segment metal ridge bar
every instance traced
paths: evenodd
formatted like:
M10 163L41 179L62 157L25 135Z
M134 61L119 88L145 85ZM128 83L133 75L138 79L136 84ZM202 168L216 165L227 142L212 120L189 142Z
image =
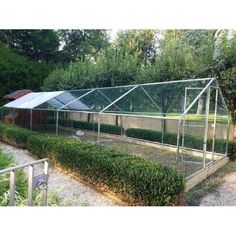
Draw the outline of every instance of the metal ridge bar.
M19 165L7 168L7 169L0 170L0 174L4 174L4 173L16 170L22 168L27 167L31 165L32 166L38 164L42 162L48 161L48 158L46 158L36 161L28 163L21 165Z
M205 81L214 79L216 78L201 78L197 79L190 79L176 80L160 82L146 83L139 84L125 85L118 86L102 87L98 87L93 89L103 89L120 88L125 88L132 87L140 85L141 86L150 85L167 84L176 83L193 82L198 81L202 81L206 80ZM79 89L77 90L65 90L65 92L74 91L78 91L87 90L89 89ZM90 89L92 89L91 87Z
M58 109L57 108L58 111L65 107L78 100L93 92L97 89L96 88L94 89L93 89L86 93L77 98L72 101L71 101L68 103L64 105Z
M99 112L99 115L102 113L114 104L127 95L138 87L140 86L138 85L134 86L133 88L129 90L114 101Z
M194 100L184 112L181 116L181 119L185 116L196 102L201 96L210 86L213 81L215 81L215 78L211 79L210 81L205 87L198 95Z

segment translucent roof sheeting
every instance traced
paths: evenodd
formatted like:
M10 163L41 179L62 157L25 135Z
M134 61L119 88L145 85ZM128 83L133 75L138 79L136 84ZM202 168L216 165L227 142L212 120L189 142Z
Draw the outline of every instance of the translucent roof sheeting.
M27 95L23 96L16 100L6 104L4 107L9 108L28 109L32 109L56 96L57 96L64 92L62 91L59 91L55 92L40 92L25 94Z
M176 116L181 115L189 108L188 111L195 114L198 107L197 102L200 96L202 100L206 100L206 89L211 86L214 87L218 87L217 79L212 78L208 78L206 79L200 79L184 80L132 85L124 86L84 89L67 91L47 92L31 93L5 105L4 107L11 108L34 109L59 110L64 111L81 111L105 113L145 115L154 116L165 116L172 115ZM227 113L227 109L223 101L222 95L220 95L218 100L219 106L222 111ZM214 92L211 93L212 100L214 100ZM213 104L211 109L214 110Z

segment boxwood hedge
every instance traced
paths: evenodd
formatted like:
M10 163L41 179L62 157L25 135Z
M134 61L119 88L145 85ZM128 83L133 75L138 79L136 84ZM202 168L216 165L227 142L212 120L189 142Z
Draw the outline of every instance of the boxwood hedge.
M162 142L162 133L159 131L148 130L144 129L131 128L126 130L126 136L130 137L135 138L153 141L158 142ZM193 148L194 149L198 149L202 150L203 146L203 141L204 143L203 137L195 136L187 134L185 134L184 139L185 147ZM174 145L178 144L177 143L177 134L175 133L171 133L165 132L163 135L163 142L167 144ZM219 153L224 153L226 145L226 141L224 140L219 139L215 141L215 151ZM234 149L235 143L233 142L229 142L229 155L233 157L233 151L230 150ZM210 151L212 147L212 139L208 139L207 144L207 149Z
M36 134L36 132L30 131L26 129L13 125L5 125L0 123L0 140L11 144L16 144L21 147L26 147L26 146L28 139L29 136Z
M72 127L87 130L92 130L97 131L98 127L98 124L96 123L84 121L79 121L68 119L66 119L60 118L58 122L59 124L59 125L67 127ZM115 134L120 135L122 131L122 128L119 126L112 125L106 124L101 124L100 126L100 130L101 132ZM56 119L48 117L48 121L50 124L54 124Z
M145 205L172 205L179 201L184 190L184 179L182 175L178 173L173 169L164 166L132 155L126 155L115 150L109 149L96 145L67 138L68 139L49 136L35 135L28 138L28 150L40 157L44 157L48 154L64 167L78 172L96 184L104 184L114 191L125 195L130 196L136 200L141 202Z
M89 180L98 185L105 185L111 190L117 193L127 196L144 205L175 205L180 204L182 199L185 185L184 177L175 170L153 162L140 157L121 153L121 152L71 138L42 135L20 128L13 126L0 125L0 137L2 141L4 136L9 140L25 142L27 138L26 146L28 150L40 158L49 157L63 166L72 170L77 171ZM19 130L24 132L23 139L19 138L20 134ZM15 130L17 139L12 134ZM10 129L13 131L5 131Z

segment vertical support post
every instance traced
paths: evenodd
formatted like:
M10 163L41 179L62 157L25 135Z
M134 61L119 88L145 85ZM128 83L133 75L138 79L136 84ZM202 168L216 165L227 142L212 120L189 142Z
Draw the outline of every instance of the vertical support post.
M228 116L228 120L227 124L228 122L227 127L228 125L227 130L227 136L226 147L225 156L227 156L228 152L228 144L229 140L230 126L230 120L231 118L229 114Z
M94 128L95 118L95 114L93 112L93 134L95 132Z
M182 127L182 143L181 147L182 146L181 160L183 163L184 159L183 152L184 148L185 134L185 115L183 116ZM186 86L185 88L184 103L184 113L186 109L187 99L187 92L188 88Z
M205 118L205 128L204 135L203 152L203 169L205 169L206 163L207 146L208 134L208 118L209 114L210 100L210 86L207 91L206 105Z
M214 155L215 147L216 131L216 122L217 112L218 96L218 88L216 88L215 104L214 115L213 133L212 148L212 163L214 160Z
M30 109L30 130L32 130L32 109Z
M101 121L100 114L98 116L98 128L97 133L98 131L97 136L97 144L101 143L100 142L100 125Z
M58 125L59 113L57 109L56 114L56 135L58 135Z
M121 137L123 134L123 116L119 116L120 121L121 133ZM119 125L119 124L118 123L118 125Z
M178 124L177 140L177 161L178 161L180 154L179 150L180 148L180 131L181 129L182 119L179 119Z
M165 120L163 118L162 120L162 136L161 137L162 141L161 139L162 145L163 148L164 140L164 124Z
M29 166L28 182L28 206L32 206L33 204L33 182L34 170L34 166L32 165Z
M16 174L16 170L12 170L10 173L10 195L9 206L15 206L15 188Z
M43 189L43 206L47 206L47 187ZM48 171L49 167L48 161L45 161L44 164L44 174L47 175L48 175Z

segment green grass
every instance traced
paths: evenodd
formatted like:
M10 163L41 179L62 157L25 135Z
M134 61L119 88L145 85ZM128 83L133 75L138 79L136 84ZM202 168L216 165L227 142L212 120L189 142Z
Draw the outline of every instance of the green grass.
M218 186L224 182L223 178L225 175L236 171L236 162L230 161L223 167L205 180L187 192L185 196L185 205L188 206L199 206L200 203L202 198L208 194L212 193L216 191Z

